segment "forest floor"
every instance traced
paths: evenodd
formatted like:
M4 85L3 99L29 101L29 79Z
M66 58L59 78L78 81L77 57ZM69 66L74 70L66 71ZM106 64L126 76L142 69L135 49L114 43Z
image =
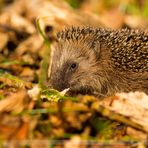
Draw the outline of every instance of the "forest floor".
M0 3L0 147L50 147L76 147L96 147L100 146L115 147L146 147L148 138L148 96L142 92L132 92L128 94L122 93L116 95L108 98L101 99L86 95L80 95L73 97L64 96L64 92L60 92L47 88L46 84L46 80L50 57L50 47L54 44L56 33L65 27L73 25L88 25L98 27L109 27L113 29L126 28L138 28L147 30L148 26L148 5L147 1L139 1L135 4L127 0L123 2L116 1L111 3L101 0L100 1L86 0L82 2L70 0L65 1L43 0L27 0L5 1L1 0Z

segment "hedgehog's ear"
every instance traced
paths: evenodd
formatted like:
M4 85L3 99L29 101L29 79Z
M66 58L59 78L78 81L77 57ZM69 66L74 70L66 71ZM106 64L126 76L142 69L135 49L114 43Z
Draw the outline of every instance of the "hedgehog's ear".
M97 59L100 57L101 45L99 41L94 41L92 44L91 48L92 48L95 54Z

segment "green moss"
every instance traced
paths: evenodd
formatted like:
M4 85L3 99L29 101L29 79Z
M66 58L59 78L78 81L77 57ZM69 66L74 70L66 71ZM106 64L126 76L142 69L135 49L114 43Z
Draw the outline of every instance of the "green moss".
M66 96L62 95L61 93L56 90L52 89L45 89L47 90L42 90L41 92L41 96L40 96L42 99L45 98L49 100L50 101L59 102L57 101L64 100L68 100L77 101L77 98Z
M0 100L4 99L4 96L0 94Z
M84 1L82 0L65 0L70 6L76 9L77 8L79 8L80 4Z
M9 85L10 85L17 88L25 88L26 84L26 82L20 79L15 76L12 75L8 73L0 73L0 77L5 79L9 80L9 82L5 82ZM3 84L2 82L1 87L5 85L6 85L4 82ZM10 83L12 84L9 84Z

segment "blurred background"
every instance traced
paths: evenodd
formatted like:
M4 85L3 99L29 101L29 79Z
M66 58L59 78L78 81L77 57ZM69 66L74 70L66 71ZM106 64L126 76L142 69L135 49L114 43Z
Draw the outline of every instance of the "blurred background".
M119 141L125 141L125 144L130 144L126 141L143 140L143 141L147 140L147 133L133 129L125 124L102 117L95 107L97 107L100 100L96 98L88 96L78 96L79 101L74 102L69 98L62 102L53 92L35 95L40 92L36 87L45 82L47 74L48 64L50 60L50 46L54 45L57 31L61 30L67 26L76 25L81 26L108 27L113 29L126 28L137 28L147 30L148 28L148 0L0 0L0 148L1 146L1 140L10 142L10 141L17 140L19 141L36 139L39 141L31 141L30 143L31 147L49 147L49 140L55 140L54 142L50 142L53 148L58 142L68 148L77 144L77 147L81 147L80 142L85 142L91 140L95 140L104 143L108 140L112 140L112 143L119 144ZM33 89L31 97L29 94L30 89ZM117 117L122 121L123 117L120 117L117 113ZM17 143L13 143L13 147L18 147ZM91 148L90 144L95 147L93 143L87 143ZM23 144L24 147L29 147L28 145ZM42 34L46 34L44 39ZM44 43L48 42L48 46ZM61 141L63 140L71 140L69 141ZM129 121L130 117L126 120ZM119 148L121 145L117 145Z
M105 26L117 29L118 28L128 27L131 28L147 28L148 20L148 0L29 0L31 1L24 0L24 7L23 4L20 6L18 3L18 8L19 6L21 10L21 7L22 6L24 10L26 6L27 7L25 3L27 3L30 7L29 9L33 9L31 7L35 7L33 8L34 10L36 6L37 8L42 9L46 9L41 12L37 12L38 17L40 16L44 16L51 15L51 13L58 13L60 14L55 14L53 15L59 16L60 19L63 14L63 18L66 12L66 8L68 13L69 9L73 9L76 11L73 13L79 13L86 14L83 16L87 17L88 14L88 19L93 17L95 21L96 20L99 20L101 24L105 25ZM6 7L16 2L20 3L20 0L0 0L0 5L1 11ZM56 4L57 9L52 6L47 6L43 5L46 3L52 3ZM61 12L58 11L58 10L60 6ZM67 17L67 22L70 18L71 17ZM36 4L41 2L40 6ZM38 8L40 7L42 7L42 8ZM12 10L15 11L15 10L16 9ZM52 9L52 10L48 10L50 9ZM91 25L90 21L88 24L90 23ZM87 25L87 24L88 23L84 24Z
M99 16L102 22L107 26L113 28L124 27L124 25L126 25L130 27L147 27L148 11L148 1L146 0L66 0L66 1L69 5L75 9L78 9L82 11L88 12L92 12ZM144 20L146 21L144 24Z

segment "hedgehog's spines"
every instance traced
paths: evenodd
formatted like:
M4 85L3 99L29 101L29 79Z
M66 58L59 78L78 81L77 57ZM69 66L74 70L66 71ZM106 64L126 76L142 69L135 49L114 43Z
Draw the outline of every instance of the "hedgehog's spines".
M57 35L59 40L76 42L80 40L81 41L85 41L86 39L90 39L89 43L90 42L92 42L92 48L94 44L95 46L96 41L99 41L100 43L105 45L112 53L112 59L114 62L116 67L121 68L119 69L127 70L135 72L141 72L148 71L148 33L143 31L126 29L114 30L108 29L87 27L70 27L72 28L68 28L61 32Z

